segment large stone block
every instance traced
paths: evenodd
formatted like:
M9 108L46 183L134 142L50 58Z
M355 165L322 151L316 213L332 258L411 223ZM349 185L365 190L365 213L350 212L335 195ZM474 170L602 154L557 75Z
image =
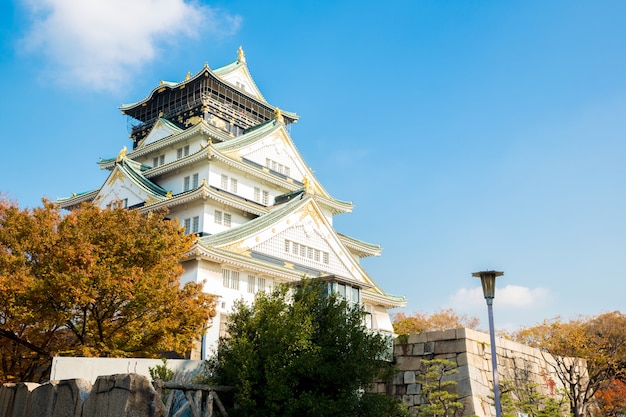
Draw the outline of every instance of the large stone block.
M402 402L408 406L412 406L416 404L415 401L415 396L413 395L403 395L402 398Z
M439 341L435 343L434 348L434 354L439 355L439 354L456 353L464 352L466 349L465 340L461 339L462 340L449 340Z
M0 417L10 417L12 413L13 409L13 404L15 396L16 384L12 383L4 383L0 389Z
M435 342L443 340L455 340L456 338L456 329L450 329L446 330L433 332L428 332L424 334L427 336L427 340L431 341L435 341Z
M31 406L28 415L30 417L52 417L52 415L56 401L58 381L51 381L47 383L39 386L34 389L31 395Z
M412 354L415 356L422 356L424 353L424 343L417 343L413 345Z
M52 417L81 417L84 402L89 397L92 387L91 383L87 380L78 378L59 381L56 387L56 400L52 413Z
M421 385L419 384L414 384L408 384L406 388L406 394L413 395L420 395L421 393Z
M414 384L416 381L416 376L414 371L405 371L404 374L403 382L406 384Z
M118 374L109 376L98 377L93 387L90 395L83 407L83 417L107 417L111 416L122 417L163 417L165 408L159 396L150 382L146 377L136 374Z
M408 343L411 344L422 343L427 342L428 338L426 333L420 333L418 334L410 334L408 339Z
M408 370L419 370L421 366L421 357L405 356L403 357L396 357L396 369L401 371Z
M27 417L29 413L31 404L31 392L41 384L29 382L22 382L15 385L15 394L13 402L13 409L10 417Z

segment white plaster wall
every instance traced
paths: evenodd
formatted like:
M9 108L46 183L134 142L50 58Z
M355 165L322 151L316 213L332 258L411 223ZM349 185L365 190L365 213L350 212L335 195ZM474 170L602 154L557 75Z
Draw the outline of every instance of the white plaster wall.
M158 359L130 358L96 358L74 357L54 357L51 372L50 380L61 380L79 378L89 380L94 384L98 376L103 376L117 374L136 373L150 378L149 368L162 365L162 361ZM195 373L201 371L204 365L202 360L191 360L171 359L167 361L167 367L176 372L180 372Z

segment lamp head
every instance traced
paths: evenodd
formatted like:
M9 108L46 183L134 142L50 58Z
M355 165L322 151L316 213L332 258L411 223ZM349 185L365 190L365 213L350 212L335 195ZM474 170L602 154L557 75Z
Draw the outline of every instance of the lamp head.
M494 299L495 293L495 281L496 277L504 275L503 272L492 270L488 271L483 271L472 273L472 277L479 277L481 280L484 295L485 299L489 302Z

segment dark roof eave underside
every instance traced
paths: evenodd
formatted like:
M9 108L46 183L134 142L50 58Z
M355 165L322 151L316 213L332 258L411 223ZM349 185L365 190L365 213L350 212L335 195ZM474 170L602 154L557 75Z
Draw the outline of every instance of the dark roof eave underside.
M263 108L268 112L274 113L274 107L250 95L245 94L239 90L217 77L210 70L204 70L197 74L197 76L187 81L175 85L163 84L155 88L148 97L134 104L124 105L120 106L120 110L125 114L136 119L144 123L148 121L141 118L141 113L145 113L145 107L151 105L156 107L153 103L158 96L166 92L171 93L182 88L196 88L208 79L218 87L230 91L233 96L239 97L241 102L248 100L254 102L258 107ZM283 111L283 117L291 123L297 121L299 117L294 113ZM201 74L208 74L205 78Z

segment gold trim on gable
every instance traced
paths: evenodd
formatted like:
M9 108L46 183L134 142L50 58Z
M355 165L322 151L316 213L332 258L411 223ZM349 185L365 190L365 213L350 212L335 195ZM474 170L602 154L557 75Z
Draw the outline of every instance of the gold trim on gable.
M250 256L249 248L242 243L244 242L240 242L221 248L224 250L229 251L231 252L245 255Z
M106 181L106 185L112 186L117 180L123 180L125 176L118 170L116 170L111 176L107 182Z

